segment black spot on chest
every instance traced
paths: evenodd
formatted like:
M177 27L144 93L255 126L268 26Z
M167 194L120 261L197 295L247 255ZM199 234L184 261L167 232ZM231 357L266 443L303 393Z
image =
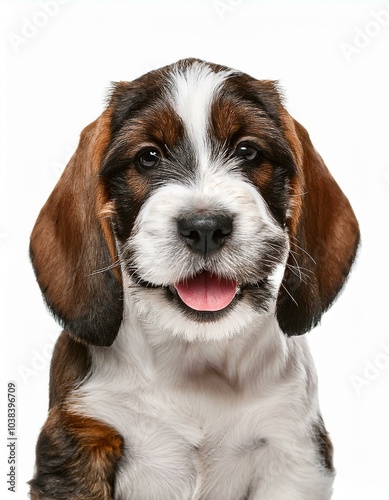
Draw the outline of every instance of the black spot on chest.
M333 458L333 446L328 433L324 425L323 419L320 415L317 422L313 424L312 429L313 437L316 444L317 448L322 464L327 470L332 472L334 471Z

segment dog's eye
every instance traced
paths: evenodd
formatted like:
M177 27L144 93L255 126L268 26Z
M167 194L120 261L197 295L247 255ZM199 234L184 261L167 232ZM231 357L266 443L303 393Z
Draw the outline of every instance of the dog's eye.
M260 155L260 152L258 148L251 144L247 142L242 142L237 145L236 150L236 155L241 158L249 162L253 162L255 160L259 159Z
M136 161L139 166L144 169L151 169L156 168L159 164L161 160L160 154L158 150L154 148L149 148L140 152L137 156Z

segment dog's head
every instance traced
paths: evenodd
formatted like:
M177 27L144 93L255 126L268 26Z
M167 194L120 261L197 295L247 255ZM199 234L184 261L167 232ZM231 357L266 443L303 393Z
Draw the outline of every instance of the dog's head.
M345 281L356 253L359 237L358 224L348 201L313 147L306 131L285 110L274 82L256 80L237 71L191 59L151 72L132 82L114 84L107 108L99 118L82 132L79 147L38 217L31 239L31 255L37 278L49 307L70 333L91 344L111 345L122 322L124 295L128 297L137 313L161 331L183 336L187 340L225 338L239 332L256 318L271 314L276 315L281 328L287 335L303 334L314 326L336 297Z

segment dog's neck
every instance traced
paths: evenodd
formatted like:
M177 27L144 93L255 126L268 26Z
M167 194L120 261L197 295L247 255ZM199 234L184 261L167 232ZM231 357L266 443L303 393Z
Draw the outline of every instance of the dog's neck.
M281 332L274 314L264 315L253 321L245 331L230 338L218 341L206 341L188 342L166 331L159 329L157 325L150 323L146 315L139 315L131 296L125 296L125 314L119 334L111 349L97 348L93 350L95 358L110 356L132 380L137 379L140 385L146 385L153 380L164 380L167 385L180 389L192 386L196 390L206 386L208 391L213 387L216 392L228 390L237 393L262 390L280 380L291 370L296 370L295 361L302 358L300 351L304 351L304 357L309 355L305 341L303 337L288 338ZM109 364L97 361L96 366L103 368Z

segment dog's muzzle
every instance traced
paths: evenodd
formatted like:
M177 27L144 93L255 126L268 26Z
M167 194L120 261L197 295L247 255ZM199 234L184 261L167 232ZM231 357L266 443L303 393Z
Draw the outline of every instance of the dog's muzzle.
M227 238L231 235L233 228L233 220L231 215L200 212L202 213L192 214L181 217L177 222L178 232L191 250L206 257L222 248ZM204 271L191 278L175 284L174 287L183 303L194 310L201 311L219 311L227 307L233 300L237 292L238 284L235 280L218 277L210 272Z

